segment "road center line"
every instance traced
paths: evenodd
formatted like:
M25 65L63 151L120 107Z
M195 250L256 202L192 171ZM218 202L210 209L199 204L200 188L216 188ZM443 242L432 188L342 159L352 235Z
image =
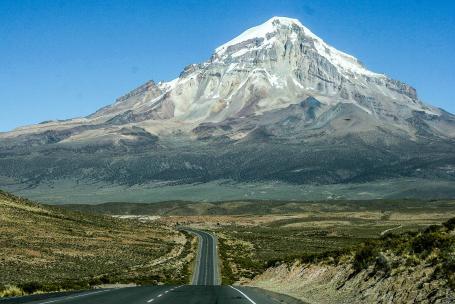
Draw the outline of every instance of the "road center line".
M205 236L205 244L206 242L205 251L206 251L205 258L205 264L204 281L204 285L209 285L208 275L209 271L209 248L208 243L209 245L209 240L207 236Z
M228 286L237 291L244 296L247 300L253 304L258 304L254 301L243 292L240 290L232 286Z
M168 294L170 290L171 291L172 291L177 288L182 287L180 286L176 286L178 287L174 287L165 291L163 291L165 292L158 295L157 294L157 298L161 297L165 294ZM154 301L155 299L156 298L152 298L148 300L147 303L150 303Z

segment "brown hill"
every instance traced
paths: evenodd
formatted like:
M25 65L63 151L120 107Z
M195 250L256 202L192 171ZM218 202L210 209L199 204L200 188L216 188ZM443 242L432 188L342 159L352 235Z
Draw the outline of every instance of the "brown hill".
M20 286L27 291L84 288L97 284L110 282L137 283L152 283L187 280L186 256L189 251L189 244L185 235L157 223L151 222L142 223L138 221L120 219L99 215L92 215L39 204L0 191L0 265L0 294L3 286L12 285Z

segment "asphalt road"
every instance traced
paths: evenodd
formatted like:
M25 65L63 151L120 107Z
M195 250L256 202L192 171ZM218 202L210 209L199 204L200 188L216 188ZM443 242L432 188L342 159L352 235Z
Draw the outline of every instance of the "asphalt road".
M292 303L280 300L263 293L259 290L245 287L189 285L181 286L148 286L102 290L98 290L83 292L61 297L57 297L35 301L22 298L23 302L3 302L6 303L50 304L145 304L149 303L168 304L275 304Z
M268 304L291 303L300 303L290 299L289 301L285 300L278 295L263 291L255 288L232 286L220 286L220 281L218 269L218 262L216 246L216 237L206 232L188 229L188 231L198 236L199 240L198 253L195 269L192 281L192 285L170 286L147 286L113 289L94 290L68 294L39 295L5 300L0 300L0 304L49 304L53 303L58 304L138 304L155 303L162 304L166 303L175 304Z
M220 281L218 269L218 262L216 244L216 237L209 233L202 231L191 229L186 229L191 233L197 235L199 239L199 243L196 264L192 281L192 285L203 285L208 286L219 285Z

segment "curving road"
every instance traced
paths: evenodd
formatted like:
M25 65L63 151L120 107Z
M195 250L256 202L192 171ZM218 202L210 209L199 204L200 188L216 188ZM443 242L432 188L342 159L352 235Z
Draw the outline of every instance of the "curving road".
M220 281L218 269L218 263L216 241L216 237L209 233L202 231L191 229L184 229L187 231L198 236L199 242L198 251L195 268L193 273L192 284L195 285L204 285L209 286L220 285Z
M254 288L233 286L220 286L216 241L216 237L209 233L192 229L184 229L198 236L199 240L198 251L192 285L168 286L147 286L113 289L106 289L72 293L39 295L0 300L0 304L82 304L144 304L151 303L164 304L168 303L173 304L264 304L303 303L293 299Z

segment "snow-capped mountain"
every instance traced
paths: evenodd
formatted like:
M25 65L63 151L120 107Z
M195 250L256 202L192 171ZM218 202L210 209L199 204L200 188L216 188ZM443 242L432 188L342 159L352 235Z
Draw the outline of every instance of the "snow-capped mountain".
M230 179L246 181L266 179L297 183L362 181L393 176L412 176L429 171L443 178L453 178L455 127L455 116L420 101L415 89L404 83L368 70L358 59L330 46L295 19L274 17L264 23L248 30L217 48L207 61L187 66L177 78L169 82L157 83L150 81L119 98L112 104L87 117L61 121L51 121L21 128L0 135L0 151L7 151L5 155L27 155L27 159L57 151L67 151L84 159L76 171L62 170L59 166L66 168L65 156L59 156L60 164L54 166L61 176L134 183L155 180L206 181L220 179ZM18 170L19 164L3 158L0 163L12 168L5 175L13 179L31 178L26 169ZM109 154L102 157L106 160L116 159L102 168L86 161L87 152ZM52 173L42 166L33 174L52 180ZM113 167L127 150L129 157L116 172ZM259 168L265 160L277 164L261 172ZM145 172L139 163L149 166ZM94 166L102 173L93 173ZM432 164L421 162L431 160Z
M284 108L300 102L309 97L315 97L321 104L320 113L339 104L351 104L375 119L379 119L391 124L402 125L416 112L432 117L441 117L441 111L423 103L419 100L415 89L402 82L391 79L384 75L369 71L357 59L330 46L295 19L275 17L262 24L246 31L237 37L217 48L211 58L205 63L188 65L178 78L170 82L155 84L152 80L118 99L115 103L100 110L87 118L40 125L39 130L86 124L122 125L132 123L142 125L153 133L169 132L168 123L172 125L171 129L177 128L190 129L202 123L217 123L230 119L262 114L266 112Z
M184 121L201 122L219 122L228 118L253 114L255 115L294 104L309 96L319 96L324 104L331 105L342 102L351 102L368 113L381 115L402 113L409 116L411 111L420 111L433 115L438 115L439 111L423 104L418 100L415 90L406 84L392 80L383 75L369 71L355 58L331 47L305 27L298 20L279 17L275 17L261 25L250 29L218 48L209 60L201 64L187 66L178 79L171 82L156 85L149 83L119 100L112 106L98 112L95 117L123 114L127 110L131 110L139 116L136 120L173 118ZM147 93L138 100L133 96L142 91ZM149 112L149 117L144 117L143 112Z

